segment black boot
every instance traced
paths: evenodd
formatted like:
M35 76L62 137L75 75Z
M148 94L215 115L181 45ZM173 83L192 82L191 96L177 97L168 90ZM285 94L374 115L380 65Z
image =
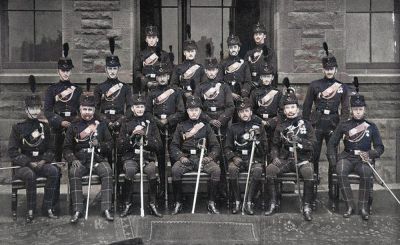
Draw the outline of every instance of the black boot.
M369 213L365 207L362 207L361 211L360 209L360 214L363 220L368 220L369 218Z
M51 219L58 219L58 216L55 215L52 209L48 209L47 212L47 217Z
M172 211L172 215L176 215L176 214L180 213L183 207L182 200L182 181L180 180L176 181L174 181L172 182L173 190L175 198L175 207L173 213Z
M346 203L347 207L347 209L343 215L344 218L349 218L353 213L354 215L355 208L354 210L353 204L349 202L350 203Z
M112 212L108 209L104 211L104 216L107 221L114 221L114 216Z
M235 179L230 181L231 188L235 202L234 206L232 210L232 214L235 214L239 212L240 210L240 190L239 186L238 179Z
M215 199L219 184L219 181L217 181L211 180L210 185L210 193L209 197L210 199L208 203L208 210L211 212L209 213L219 214L219 212L216 207L215 204Z
M132 203L133 185L133 181L126 179L125 180L123 188L123 194L125 197L125 206L123 211L121 212L120 217L125 217L129 215L132 211L133 204Z
M157 184L157 180L155 179L153 179L149 181L149 189L150 203L149 205L151 213L157 217L162 217L162 214L159 213L156 206L156 200Z
M277 194L275 185L275 181L272 179L267 179L267 185L266 183L267 188L266 188L268 193L270 197L270 204L268 210L265 211L264 215L269 216L279 211L279 207L277 204Z
M248 191L246 199L247 200L244 205L245 205L245 209L244 207L245 212L249 215L254 215L254 211L252 205L252 200L259 181L253 180L251 180L249 184Z
M308 203L304 203L303 208L303 216L305 221L311 221L312 219L312 209L310 204Z
M132 211L133 204L131 203L125 203L125 206L123 211L121 212L120 217L123 217L121 218L128 216Z
M71 217L70 222L73 224L77 223L79 219L80 218L82 217L82 213L81 213L78 211L74 213Z

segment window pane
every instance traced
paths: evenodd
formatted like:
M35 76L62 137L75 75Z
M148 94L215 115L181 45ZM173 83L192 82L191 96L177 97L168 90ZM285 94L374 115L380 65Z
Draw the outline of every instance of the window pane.
M61 0L35 0L35 9L44 10L61 10Z
M232 0L223 0L223 5L226 6L232 6Z
M365 12L370 10L370 0L349 0L347 1L346 2L346 11L349 12Z
M372 11L393 11L394 9L394 0L372 0Z
M8 61L12 62L29 61L34 61L34 52L33 27L33 12L8 12L9 33L8 34Z
M369 44L369 14L347 14L346 19L346 63L370 63Z
M6 6L5 9L16 10L32 10L33 8L33 0L8 0L10 1L6 1L5 6ZM7 5L8 3L8 7Z
M191 0L191 6L222 6L222 0Z
M161 2L162 6L176 6L177 8L178 2L177 0L162 0Z
M162 49L168 52L169 52L169 45L172 45L172 49L174 54L175 60L174 58L174 63L178 63L179 54L178 51L178 12L177 8L163 8L162 11Z
M372 14L372 39L371 43L372 47L372 62L400 62L399 57L399 48L400 40L399 36L400 24L399 17L400 19L400 14L383 14L378 13L376 14Z
M204 59L206 58L205 48L207 43L210 43L212 48L213 54L215 57L219 57L220 51L220 45L222 41L221 28L222 28L221 9L215 8L191 8L191 20L192 32L191 30L192 37L197 43L199 50L198 49L197 61L200 63L204 63Z
M36 61L57 61L60 55L61 51L62 42L61 31L61 22L60 13L54 12L36 12L36 44L35 55Z

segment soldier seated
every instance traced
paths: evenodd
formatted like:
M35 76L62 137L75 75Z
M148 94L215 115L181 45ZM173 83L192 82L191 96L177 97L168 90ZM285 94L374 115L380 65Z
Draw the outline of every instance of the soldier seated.
M250 174L251 178L247 196L244 209L247 214L253 215L254 213L252 206L252 198L257 188L261 185L262 177L262 166L267 146L267 140L265 131L261 125L255 121L252 116L251 103L246 97L243 102L239 104L238 109L239 122L233 124L228 129L224 152L229 163L228 169L230 178L230 183L235 201L235 205L232 210L233 215L234 214L238 213L240 208L240 193L238 177L239 177L239 171L248 171L252 150L252 141L255 141L254 157L251 166Z
M383 154L384 150L384 146L377 126L373 123L365 119L365 111L366 103L363 95L358 94L358 79L354 79L357 93L351 96L350 101L352 117L350 120L340 123L334 132L328 144L328 157L331 163L336 163L336 171L338 178L339 186L347 205L347 209L343 216L346 218L350 217L355 211L353 195L348 177L350 173L354 172L360 176L359 191L359 211L363 220L369 220L369 196L371 192L373 171L369 165ZM342 138L345 148L337 157L336 153L336 149ZM370 148L372 144L374 149Z
M70 166L69 171L70 190L73 212L70 222L75 223L82 217L84 205L83 202L82 181L82 177L90 172L91 162L91 155L94 154L93 173L99 175L101 182L101 209L107 221L113 221L114 217L110 210L112 202L113 182L112 178L113 172L105 157L110 153L113 145L111 136L106 124L102 122L99 122L94 119L95 108L95 104L93 96L88 96L82 95L80 105L80 119L72 123L67 131L64 144L64 156Z
M215 203L215 199L221 172L219 165L215 162L220 152L220 147L216 137L210 125L204 123L199 120L200 114L202 113L201 106L201 100L197 97L189 97L186 104L189 119L179 124L178 124L171 143L170 150L170 155L173 162L175 162L172 168L173 192L174 190L176 204L172 214L174 215L179 213L182 208L182 175L188 172L197 170L199 163L201 151L198 146L205 140L205 148L209 151L204 156L202 163L202 170L211 175L210 191L209 196L208 209L211 213L218 214L219 212L216 207Z
M162 144L157 126L149 116L145 114L145 97L135 95L133 99L133 104L131 108L133 115L124 121L121 128L121 133L118 141L122 155L123 169L125 173L125 184L124 188L125 200L125 207L120 216L123 217L127 216L131 211L132 206L133 184L134 175L140 170L140 164L143 164L143 170L149 180L149 191L150 201L149 206L152 213L153 214L158 217L163 217L158 211L156 205L157 180L156 171L156 166L155 162L156 158L155 154L162 148ZM143 143L143 159L140 159L140 144Z
M40 96L34 94L25 98L25 108L28 118L22 122L13 125L9 139L8 152L10 158L13 165L20 166L14 173L14 178L19 179L25 182L27 198L27 210L26 223L32 222L36 208L36 177L42 176L47 178L44 194L42 209L43 213L50 218L58 218L54 215L53 206L56 190L59 180L59 169L54 165L49 164L54 160L54 139L52 135L51 137L49 124L37 119L42 109L42 104ZM35 86L32 86L33 93Z
M314 131L310 123L300 118L299 111L298 101L294 93L287 93L283 99L283 110L285 117L281 123L277 127L274 134L273 143L271 154L273 161L266 167L267 188L270 198L270 204L269 208L264 215L271 215L278 210L277 201L277 196L275 186L275 180L280 173L291 172L298 170L299 174L303 177L304 183L303 198L303 216L306 221L312 221L312 215L311 202L313 198L314 176L312 163L310 162L312 155L315 139ZM297 150L297 163L294 156Z

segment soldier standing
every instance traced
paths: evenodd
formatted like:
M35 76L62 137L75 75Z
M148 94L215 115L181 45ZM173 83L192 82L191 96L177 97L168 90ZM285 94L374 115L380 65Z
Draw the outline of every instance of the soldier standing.
M220 181L220 168L216 162L220 153L220 146L214 133L209 124L204 123L199 120L201 112L201 100L197 97L189 97L186 103L186 106L189 119L177 125L170 147L171 158L174 163L172 170L173 188L176 203L173 215L177 214L181 211L183 206L182 201L182 175L190 171L195 171L199 165L200 150L199 145L205 140L206 153L202 163L203 171L211 175L209 194L208 210L214 214L218 214L219 212L215 204L215 199L219 181Z
M275 52L273 50L266 46L266 29L264 25L258 23L253 26L253 36L256 46L255 48L247 52L244 59L249 63L250 70L251 74L251 82L245 84L242 90L242 96L249 97L251 90L258 86L259 76L264 62L273 67L277 67L276 64L277 64ZM276 74L274 74L276 80Z
M168 64L168 66L172 66L170 59L170 55L159 47L159 32L157 26L150 25L145 28L145 41L147 45L145 49L141 51L136 59L135 66L135 79L134 94L139 92L144 93L152 89L157 86L156 77L156 71L158 67L160 62Z
M348 219L354 213L355 209L353 195L348 177L350 173L354 172L360 176L359 191L359 212L363 220L369 220L369 200L372 190L373 172L366 162L372 163L384 153L384 146L377 126L373 123L365 119L366 105L364 96L359 94L358 81L356 77L354 84L356 88L356 93L350 97L350 102L352 118L348 121L342 122L338 125L328 143L328 156L331 162L336 164L332 167L336 169L339 183L339 187L347 204L347 209L343 216ZM343 137L344 149L337 157L336 148ZM373 150L371 146L373 144Z
M120 216L125 217L130 213L132 205L133 186L133 182L135 175L140 169L140 145L141 137L143 137L144 146L143 147L143 170L149 180L149 206L152 214L158 217L162 217L162 214L159 213L156 206L157 183L156 168L156 153L160 152L163 147L158 129L151 116L145 114L145 98L141 95L134 95L132 109L132 117L127 117L122 126L118 142L121 146L123 169L125 173L125 207Z
M114 55L115 43L114 39L110 38L109 40L111 55L106 57L106 64L105 71L107 75L107 80L104 82L97 85L94 91L94 96L97 115L99 120L105 122L113 136L115 138L118 133L121 126L121 123L124 119L125 112L132 104L132 94L129 86L118 79L118 73L121 66L118 56Z
M246 213L251 215L255 214L252 208L252 198L257 187L261 185L263 168L262 166L267 148L267 140L265 131L262 125L255 121L252 115L251 103L247 97L237 106L239 121L228 128L226 141L224 151L229 165L228 169L230 178L230 183L235 200L235 204L232 210L233 215L240 211L240 192L238 179L240 171L248 171L249 163L252 147L252 140L257 140L256 141L254 157L250 174L251 178L247 198L247 202L243 203Z
M171 70L169 66L165 63L161 63L156 72L156 80L158 84L156 88L149 93L146 108L152 114L160 132L162 142L165 143L168 135L168 146L178 123L183 121L185 117L185 109L182 94L175 88L171 88L169 85ZM165 175L166 161L170 160L165 158L165 148L163 147L159 150L158 161L158 165L160 177L160 189L162 191L158 194L162 194L165 189Z
M184 101L186 101L186 98L192 95L202 80L204 75L204 69L202 65L195 62L195 60L198 48L195 41L191 40L190 25L186 25L186 34L188 39L184 41L183 46L183 52L185 60L180 64L176 66L172 74L171 79L171 84L173 87L180 88L184 96Z
M313 127L308 121L301 119L299 112L298 100L295 94L288 92L283 98L283 112L285 117L276 128L274 135L271 153L273 160L266 168L267 188L270 198L270 204L269 208L264 215L271 215L278 210L277 195L275 185L275 180L280 173L290 172L295 171L297 166L299 173L304 178L303 203L303 216L306 221L312 221L312 214L311 203L313 197L314 181L313 176L314 174L311 160L315 142L315 137ZM295 162L294 155L294 151L297 151L297 162ZM293 148L296 143L296 149Z
M70 79L71 71L74 66L70 57L68 57L69 47L68 43L64 43L63 50L64 57L61 57L58 61L58 74L60 78L59 82L50 86L46 91L44 102L44 113L55 136L55 161L61 161L62 157L63 145L66 130L67 130L73 120L77 117L79 108L79 101L82 91L78 85L71 83Z
M34 218L34 214L36 209L36 180L37 176L43 176L47 178L43 200L42 210L45 215L50 218L57 218L53 211L53 207L56 189L58 185L60 176L59 169L55 166L50 164L54 158L54 138L50 132L50 128L48 124L38 119L42 109L42 102L39 95L33 94L25 98L25 111L28 117L26 120L13 125L8 144L8 153L13 165L21 167L14 170L14 178L25 181L27 200L27 211L26 222L31 223ZM31 74L30 79L32 93L35 93L35 86L34 78Z
M105 122L97 122L94 117L95 111L95 105L94 96L81 96L80 109L80 114L81 118L71 124L67 131L64 146L64 156L70 166L69 170L70 192L72 202L73 214L70 221L72 223L77 223L82 216L84 207L83 201L82 182L82 177L89 173L90 169L92 149L94 153L93 173L97 174L101 180L101 209L107 221L113 221L114 219L111 209L113 188L112 171L106 158L111 152L113 145L112 138Z
M242 91L243 85L251 81L250 68L249 70L248 62L242 59L238 55L240 50L241 44L238 36L232 34L227 38L227 42L229 51L229 57L221 62L221 68L224 73L224 81L229 85L232 92L232 96L235 102L239 103L242 95Z
M327 44L324 42L323 46L327 56L322 59L324 78L311 82L306 95L303 106L303 119L311 121L314 127L317 141L315 146L313 164L318 177L319 175L319 162L322 144L324 139L327 145L331 136L331 135L337 126L340 120L343 121L348 120L349 112L348 89L346 85L336 79L335 76L338 67L336 59L333 55L329 53ZM329 162L328 176L329 196L332 210L335 210L335 202L333 202L333 190L331 177L335 163ZM315 110L311 112L313 104L315 105ZM341 106L341 112L339 116L339 106Z

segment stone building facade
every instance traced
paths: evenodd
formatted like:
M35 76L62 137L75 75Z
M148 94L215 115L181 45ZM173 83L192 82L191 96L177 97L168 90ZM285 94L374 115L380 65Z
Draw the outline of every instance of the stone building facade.
M199 43L213 41L214 55L227 53L225 40L228 34L228 21L233 20L236 31L244 44L242 51L251 48L251 25L259 21L268 27L268 43L277 53L279 81L287 75L295 86L300 99L304 99L309 82L322 76L321 59L323 57L322 42L328 42L330 51L337 57L339 65L338 79L346 83L351 83L353 76L358 76L361 83L360 91L366 96L368 105L368 116L380 129L387 150L377 164L377 169L388 182L400 182L400 176L400 93L400 56L399 52L400 30L399 20L400 14L400 4L395 0L248 0L210 0L206 1L184 0L152 1L138 0L59 0L47 5L45 0L20 0L16 1L4 0L0 6L0 22L1 26L0 41L0 158L2 167L10 164L6 151L11 125L24 117L23 100L29 89L26 85L29 74L34 74L39 85L38 90L42 93L50 84L58 81L54 55L43 59L35 58L40 53L51 50L50 40L60 45L60 49L52 48L56 55L61 55L61 44L67 41L70 45L70 56L73 60L75 67L72 72L72 81L83 85L87 77L91 77L94 83L102 82L105 78L104 71L105 57L108 53L108 37L116 38L116 52L122 63L120 78L123 82L131 83L135 56L143 45L143 31L145 24L158 24L162 30L161 42L163 49L168 50L168 46L172 44L176 63L181 61L182 42L185 38L184 28L185 24L192 24L192 37ZM28 35L25 27L32 24L25 17L32 12L33 19L33 48L35 57L30 59L17 54L20 37ZM326 160L323 155L321 166L325 166L322 172L322 182L326 181ZM0 182L8 182L11 174L3 172L0 175ZM18 10L24 11L24 18L18 17ZM200 47L199 56L204 58L204 51ZM38 46L47 40L45 48ZM57 29L58 37L52 34ZM49 19L44 18L49 11ZM43 39L48 33L49 39Z

